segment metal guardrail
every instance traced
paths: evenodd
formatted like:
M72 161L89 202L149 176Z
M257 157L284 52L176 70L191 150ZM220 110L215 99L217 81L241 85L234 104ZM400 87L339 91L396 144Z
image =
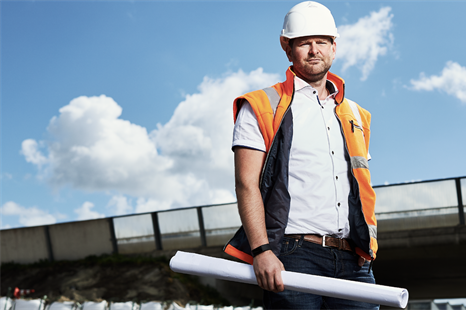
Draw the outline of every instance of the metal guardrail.
M105 247L108 254L113 248L113 253L129 254L171 249L204 246L219 246L225 243L234 233L241 224L236 203L228 203L164 210L160 211L110 217L106 219L91 220L87 223L100 223L93 226L95 233L99 234L99 247ZM381 231L394 231L398 230L452 226L457 225L465 225L464 203L463 196L466 192L466 176L453 178L374 186L377 195L376 210L376 215L380 224ZM62 236L59 243L56 235L58 231L55 226L67 229L67 233L72 236L80 233L81 222L71 222L43 226L44 236L39 246L45 254L34 254L40 257L46 256L49 260L60 259L63 255L66 243ZM19 238L4 245L8 248L9 244L13 247L22 244L23 233L18 233ZM39 227L25 227L16 230L33 234ZM84 243L95 240L82 238L78 242ZM12 257L20 257L17 250ZM92 248L88 247L88 253L94 253Z
M465 225L465 220L462 193L466 191L466 177L459 177L455 178L451 178L374 186L374 189L383 201L383 191L388 191L386 196L392 197L401 196L400 201L406 201L424 199L426 202L419 202L423 207L406 205L402 203L383 207L381 212L376 212L376 216L383 218L418 216L437 214L452 213L458 212L458 225ZM231 204L209 205L175 209L159 211L145 214L150 214L152 221L153 235L153 239L155 243L155 249L160 250L164 249L163 241L169 242L170 239L187 237L197 239L198 245L203 246L208 246L208 236L223 230L230 231L240 226L219 227L207 230L204 213L208 212L210 208L215 207L222 209L222 206L236 206L236 202ZM194 215L198 218L191 220L188 226L193 226L190 229L169 232L160 230L163 225L160 217L167 217L168 214L181 211L188 212L188 210L192 210L190 214ZM116 246L113 251L118 252L118 242L122 242L132 240L136 241L141 238L149 236L150 234L135 235L126 237L120 236L115 242ZM121 216L111 218L112 221L127 217L129 216ZM453 200L457 200L457 204L452 204ZM431 197L441 197L436 200ZM144 215L143 213L137 216Z
M463 197L462 192L466 192L466 177L457 177L455 178L449 178L403 183L392 184L373 186L373 187L376 192L381 189L398 188L402 188L427 185L430 185L427 192L419 191L425 198L426 201L422 208L416 208L401 210L393 210L380 212L376 212L376 216L392 214L406 215L410 213L416 216L420 213L432 213L432 211L440 211L437 213L440 213L447 210L456 208L458 213L459 225L465 225L465 218ZM448 195L449 201L443 205L435 205L435 202L431 202L431 197L437 197L441 191L438 187L434 189L432 188L442 183L445 184L452 184L447 188L451 193L455 192L455 195ZM376 205L376 209L377 211L379 197L378 195ZM432 205L425 207L425 206L430 204ZM393 204L390 208L394 208Z
M191 237L198 238L199 242L199 246L209 246L208 237L223 232L230 233L239 227L240 223L236 208L236 203L227 203L223 204L210 205L173 209L130 215L117 216L108 218L112 223L111 228L115 237L114 243L114 253L118 253L118 245L122 243L147 239L151 237L155 245L155 250L160 250L164 249L163 243L165 241L169 242L173 238ZM213 226L205 222L206 219L205 212L215 208L224 209L229 207L233 207L237 218L229 218L238 224L233 226L229 223L225 226L219 226L212 228L205 226ZM167 215L176 213L190 213L196 217L189 219L189 216L185 216L182 220L189 222L187 226L195 226L190 229L189 228L178 231L164 231L164 226L176 226L176 219L173 219L174 223L170 224L164 223L166 219ZM132 227L129 232L122 232L123 228L119 230L119 226L124 226L124 222L120 224L117 222L137 216L139 217L144 216L150 217L151 224L144 227ZM151 228L151 232L147 233L149 228ZM178 217L179 221L183 217ZM140 233L136 232L139 228ZM230 222L227 218L226 222Z

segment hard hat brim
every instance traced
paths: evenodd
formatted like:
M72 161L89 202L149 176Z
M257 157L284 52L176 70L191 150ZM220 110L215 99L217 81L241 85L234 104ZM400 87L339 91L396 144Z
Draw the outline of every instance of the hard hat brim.
M290 38L291 39L293 39L301 37L306 37L304 36L287 37L282 35L280 37L280 43L283 50L286 51L286 46L288 46ZM339 34L336 34L336 36L332 35L324 34L316 34L314 35L305 35L308 36L325 36L333 38L333 40L334 40L339 37Z

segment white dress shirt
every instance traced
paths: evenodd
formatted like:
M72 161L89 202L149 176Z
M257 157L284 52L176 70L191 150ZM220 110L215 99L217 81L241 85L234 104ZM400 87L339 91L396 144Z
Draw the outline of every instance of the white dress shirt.
M350 191L349 174L349 162L345 149L344 141L339 122L334 112L336 105L334 98L338 91L331 94L324 100L319 101L317 90L301 79L295 76L295 92L291 108L293 119L293 134L289 164L289 181L288 188L291 198L290 212L285 234L308 234L331 235L346 239L349 235L348 206L348 196ZM249 103L244 103L238 114L233 135L233 146L242 146L266 152L265 144L254 113Z

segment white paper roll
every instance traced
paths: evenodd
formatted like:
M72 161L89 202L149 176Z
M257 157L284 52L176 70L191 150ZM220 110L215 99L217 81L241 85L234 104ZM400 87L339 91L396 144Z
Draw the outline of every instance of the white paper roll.
M407 304L409 295L406 289L393 287L325 277L285 271L282 271L282 278L286 289L325 296L377 304L401 308L405 308ZM178 251L170 261L170 268L176 272L200 276L213 277L219 279L237 282L253 284L257 284L256 279L252 265L240 263L224 259L216 258L193 253Z

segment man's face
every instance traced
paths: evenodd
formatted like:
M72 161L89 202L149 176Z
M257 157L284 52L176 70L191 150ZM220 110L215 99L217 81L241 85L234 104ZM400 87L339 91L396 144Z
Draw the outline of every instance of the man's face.
M286 51L289 61L293 63L293 69L297 76L309 83L317 82L323 79L330 68L335 57L336 49L336 42L332 42L331 38L326 36L309 36L303 37L295 38L292 47L288 46Z

